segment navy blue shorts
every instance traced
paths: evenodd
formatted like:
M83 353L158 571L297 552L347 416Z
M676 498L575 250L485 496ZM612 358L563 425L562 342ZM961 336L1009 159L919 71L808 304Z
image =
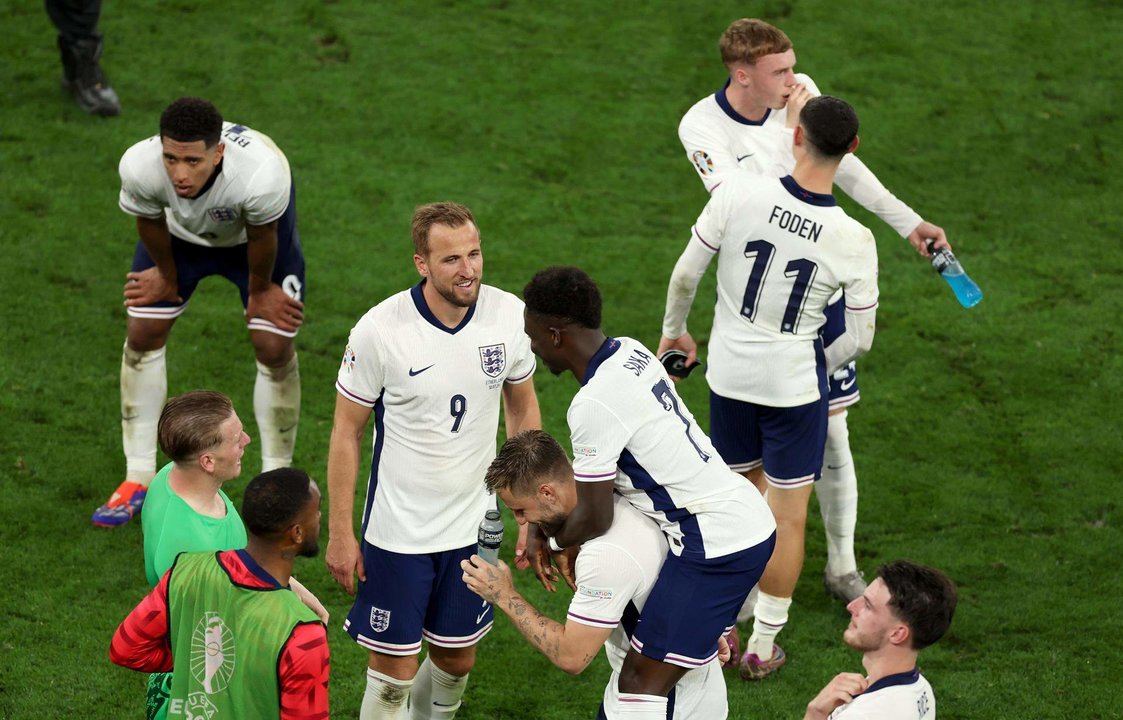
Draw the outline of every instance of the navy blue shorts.
M857 381L857 372L855 363L851 362L828 377L828 385L829 407L831 411L847 407L856 403L860 398L860 393ZM826 348L844 332L845 322L845 302L843 297L839 301L829 304L825 311L826 321L820 333Z
M163 301L148 306L128 308L128 314L134 317L164 319L174 319L184 312L190 298L201 280L214 275L225 277L238 287L244 309L248 301L249 289L247 248L245 244L230 247L212 248L185 241L173 235L171 239L173 257L177 269L178 293L182 298L182 304ZM296 204L295 185L293 183L288 206L277 222L277 252L271 281L283 288L290 297L303 301L305 292L305 264L296 221ZM131 268L134 273L156 266L142 243L138 241ZM262 330L289 337L295 336L260 318L247 318L247 324L251 330Z
M757 584L773 552L776 536L774 532L766 541L745 550L715 559L688 559L669 552L645 605L631 640L632 648L646 657L691 669L705 665L716 657L718 650L718 639L735 625L737 614L753 586Z
M401 554L378 548L363 540L362 551L367 581L359 583L354 603L343 626L356 643L370 650L390 655L407 656L420 652L422 638L434 645L456 648L474 645L491 629L493 622L492 606L472 592L464 582L460 562L476 552L476 544L454 550L422 554Z

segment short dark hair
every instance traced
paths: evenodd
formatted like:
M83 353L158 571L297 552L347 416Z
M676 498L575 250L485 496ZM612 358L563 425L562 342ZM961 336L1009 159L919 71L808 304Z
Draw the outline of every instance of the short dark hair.
M808 140L818 153L829 158L840 158L848 152L858 134L859 122L856 112L848 103L836 97L823 95L813 98L806 103L800 114L800 123Z
M419 206L414 211L411 221L411 234L416 255L423 257L428 257L430 250L430 230L433 225L440 224L452 228L460 228L470 222L475 225L475 219L470 209L463 205L452 202L437 202Z
M876 573L885 584L890 594L889 606L896 616L910 627L912 648L919 651L933 644L943 637L951 623L957 603L957 592L954 584L943 572L906 560L897 561L882 565Z
M162 410L157 427L158 443L161 449L173 462L184 463L220 444L222 440L221 425L233 416L235 411L229 398L222 393L208 390L194 390L168 400Z
M558 472L570 475L568 455L557 441L543 430L533 429L524 431L511 438L507 439L485 473L485 485L489 491L507 490L517 497L524 497L533 494L539 481L545 477Z
M527 310L537 315L550 316L591 329L601 328L602 300L596 284L589 275L579 268L570 266L553 266L538 272L524 288L523 295Z
M223 123L222 115L214 105L208 101L194 97L181 97L169 105L162 113L160 119L160 136L179 142L188 143L203 140L207 148L214 147L220 140Z
M299 516L311 498L311 479L304 470L288 467L262 473L249 482L244 492L242 506L242 518L248 532L255 536L262 537L274 536L289 527Z

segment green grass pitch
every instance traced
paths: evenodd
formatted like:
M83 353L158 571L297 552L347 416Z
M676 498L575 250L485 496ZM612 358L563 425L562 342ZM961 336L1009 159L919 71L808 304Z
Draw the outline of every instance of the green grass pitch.
M780 24L794 40L800 64L825 92L849 99L862 117L861 156L893 191L946 230L962 262L987 295L981 305L966 312L924 262L875 217L848 205L879 237L882 294L877 342L861 364L863 400L849 415L862 496L857 537L860 567L869 574L883 561L905 556L941 567L958 582L962 598L951 634L920 657L944 718L1119 718L1119 644L1123 637L1120 507L1123 275L1121 191L1123 8L1111 0L976 2L765 0L754 3L538 3L521 0L446 2L119 0L104 7L105 67L123 102L123 116L105 121L83 115L60 90L54 33L39 1L11 0L0 5L0 515L0 718L140 717L145 678L109 664L106 647L117 624L145 593L139 522L110 532L91 527L88 516L122 478L117 380L125 320L120 293L137 234L117 206L117 161L128 145L155 132L159 111L179 94L207 96L230 118L269 133L287 153L298 183L300 224L308 265L307 323L299 336L304 402L296 462L322 481L334 399L333 378L349 328L368 307L415 281L407 230L412 207L450 198L473 207L483 233L487 282L517 292L535 270L553 263L579 263L602 284L609 332L657 342L667 278L706 196L678 144L676 126L684 110L724 81L715 41L731 19L752 14ZM839 639L848 616L819 586L825 553L819 516L811 510L806 565L783 641L791 661L775 679L751 686L729 676L731 718L800 717L805 704L836 672L861 668ZM602 660L576 679L550 667L500 618L484 643L459 718L578 718L593 717L608 669ZM169 389L214 388L232 395L252 436L252 357L231 285L205 282L169 342ZM320 558L299 563L295 572L332 610L332 716L357 718L366 656L340 629L350 601L331 580ZM564 412L577 384L542 372L537 380L546 429L565 437ZM557 619L568 598L546 595L522 574L519 587ZM696 415L706 417L706 386L698 375L680 387ZM691 328L705 338L712 273L695 304ZM247 451L247 475L259 466L256 443ZM228 486L238 503L246 476Z

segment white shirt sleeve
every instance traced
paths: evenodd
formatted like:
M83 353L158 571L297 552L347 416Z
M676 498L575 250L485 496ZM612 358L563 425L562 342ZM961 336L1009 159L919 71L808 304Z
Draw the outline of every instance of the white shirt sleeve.
M291 177L279 158L272 159L262 164L247 182L248 193L243 208L244 218L248 225L263 225L279 219L288 207L291 187Z
M673 269L668 288L662 332L665 337L673 339L680 337L688 331L686 321L699 284L716 252L701 240L696 227L691 231L691 238Z
M384 363L380 353L381 342L373 322L365 317L352 329L337 378L336 387L339 392L353 402L368 407L374 407L384 387Z
M922 221L922 217L906 204L894 196L878 179L858 157L852 154L847 154L840 164L835 183L854 200L888 224L902 237L907 237Z
M631 434L618 417L602 403L578 396L571 405L567 417L571 435L574 478L580 482L596 482L616 479L619 458Z
M568 609L567 619L589 626L608 629L616 628L627 606L645 585L645 579L639 566L632 557L621 548L611 543L593 541L583 546L577 558L575 572L577 587Z
M723 174L740 169L736 158L729 146L729 139L710 125L696 120L693 112L688 112L679 124L679 136L687 156L709 193L720 183Z
M530 339L520 327L515 333L515 338L512 354L513 364L505 382L512 384L518 384L530 379L534 374L536 367L536 359L530 348ZM521 322L522 314L521 307L518 316L520 324Z
M143 168L137 167L137 162L146 154L141 151L142 145L138 144L129 149L122 157L119 164L119 173L121 181L121 188L119 198L119 206L125 212L131 215L153 219L164 215L164 210L167 205L158 195L157 189L145 182L147 173L143 172ZM162 165L158 171L164 172Z
M869 350L873 342L879 294L877 283L878 270L875 239L869 229L855 223L857 234L847 239L854 244L855 249L849 258L849 271L841 283L845 291L845 331L824 350L829 373L833 372Z

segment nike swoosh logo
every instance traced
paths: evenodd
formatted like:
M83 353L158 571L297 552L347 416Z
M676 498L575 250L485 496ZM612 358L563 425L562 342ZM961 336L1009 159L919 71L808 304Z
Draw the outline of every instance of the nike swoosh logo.
M848 380L840 383L840 390L847 390L853 386L856 382L856 378L849 378Z
M411 366L408 372L411 377L421 374L435 365L435 363L428 366L415 371Z
M293 430L297 425L295 422L294 424L278 429L279 434L284 434L289 432Z
M756 154L754 153L749 153L749 154L737 157L737 161L739 162L744 159L750 157L751 157Z
M476 619L476 623L479 624L483 619L487 613L486 614L486 611L478 615Z

